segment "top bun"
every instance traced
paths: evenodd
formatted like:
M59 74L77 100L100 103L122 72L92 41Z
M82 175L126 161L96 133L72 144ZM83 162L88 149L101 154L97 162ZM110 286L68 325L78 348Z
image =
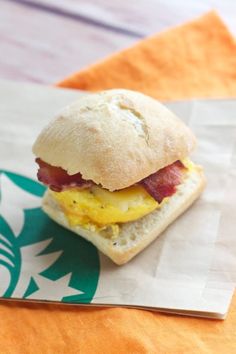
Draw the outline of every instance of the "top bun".
M49 164L63 168L70 175L80 172L85 180L91 180L105 188L112 191L130 186L166 166L180 159L187 157L194 147L196 140L189 128L178 118L164 106L154 99L138 92L121 89L114 89L82 97L64 109L40 134L33 147L34 154Z

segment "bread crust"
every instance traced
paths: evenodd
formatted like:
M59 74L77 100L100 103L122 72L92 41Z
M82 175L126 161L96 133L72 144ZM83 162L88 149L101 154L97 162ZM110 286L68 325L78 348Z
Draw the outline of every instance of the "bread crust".
M83 178L94 182L111 191L128 187L177 160L187 157L195 146L196 140L189 128L178 118L164 106L154 99L137 92L121 89L117 89L89 95L81 98L63 110L40 134L33 147L33 151L35 155L51 165L62 167L71 175L80 172Z
M120 233L116 241L105 237L101 233L89 231L80 226L70 226L65 215L56 201L52 197L50 193L46 192L43 199L43 209L52 219L66 228L81 236L92 243L102 252L114 261L116 264L121 265L127 262L139 253L158 237L162 232L196 200L204 189L206 181L201 167L197 166L193 171L188 172L187 176L182 184L178 188L177 192L159 209L154 210L153 212L133 222L125 223L120 226Z

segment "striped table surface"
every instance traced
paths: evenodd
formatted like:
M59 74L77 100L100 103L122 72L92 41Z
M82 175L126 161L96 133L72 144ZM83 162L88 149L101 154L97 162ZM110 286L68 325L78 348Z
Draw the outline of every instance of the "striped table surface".
M130 1L122 0L111 1L106 0L1 0L0 5L0 78L49 84L59 81L64 77L104 57L131 45L144 37L166 29L198 16L212 9L216 9L233 33L236 34L236 1L232 0L191 0L187 1L179 0L134 0Z

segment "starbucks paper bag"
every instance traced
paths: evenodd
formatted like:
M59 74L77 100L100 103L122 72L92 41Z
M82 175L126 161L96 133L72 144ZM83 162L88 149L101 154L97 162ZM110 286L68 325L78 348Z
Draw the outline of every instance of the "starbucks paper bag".
M20 299L26 301L52 301L83 304L135 306L179 313L223 318L227 311L234 288L236 259L235 222L236 193L234 188L236 177L236 101L230 100L218 101L193 101L173 103L167 105L188 123L198 137L199 147L192 160L204 166L208 181L207 189L199 200L183 215L175 222L150 246L126 265L119 267L97 251L93 245L56 224L45 215L41 209L41 198L46 188L36 181L36 166L31 150L31 146L42 127L65 105L77 98L82 92L42 87L35 85L1 82L0 87L1 98L0 107L0 247L0 296L4 299Z

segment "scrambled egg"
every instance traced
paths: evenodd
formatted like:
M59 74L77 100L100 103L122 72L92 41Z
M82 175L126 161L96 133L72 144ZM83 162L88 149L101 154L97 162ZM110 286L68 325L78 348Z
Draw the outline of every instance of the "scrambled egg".
M118 191L110 192L97 186L94 186L88 189L73 188L62 192L50 192L59 203L67 217L68 220L71 226L80 225L88 229L101 230L108 227L111 227L113 232L117 233L117 223L122 223L138 219L151 212L159 206L158 202L147 193L143 187L137 185Z
M119 228L118 223L123 223L136 220L148 214L160 206L169 199L165 198L160 205L142 186L135 185L122 190L111 192L105 189L96 186L86 189L73 188L62 192L56 192L50 191L53 197L58 201L66 216L71 226L79 225L92 231L105 231L109 230L110 234L114 236L119 234ZM188 170L194 169L194 165L191 161L187 160L182 160L182 162Z

